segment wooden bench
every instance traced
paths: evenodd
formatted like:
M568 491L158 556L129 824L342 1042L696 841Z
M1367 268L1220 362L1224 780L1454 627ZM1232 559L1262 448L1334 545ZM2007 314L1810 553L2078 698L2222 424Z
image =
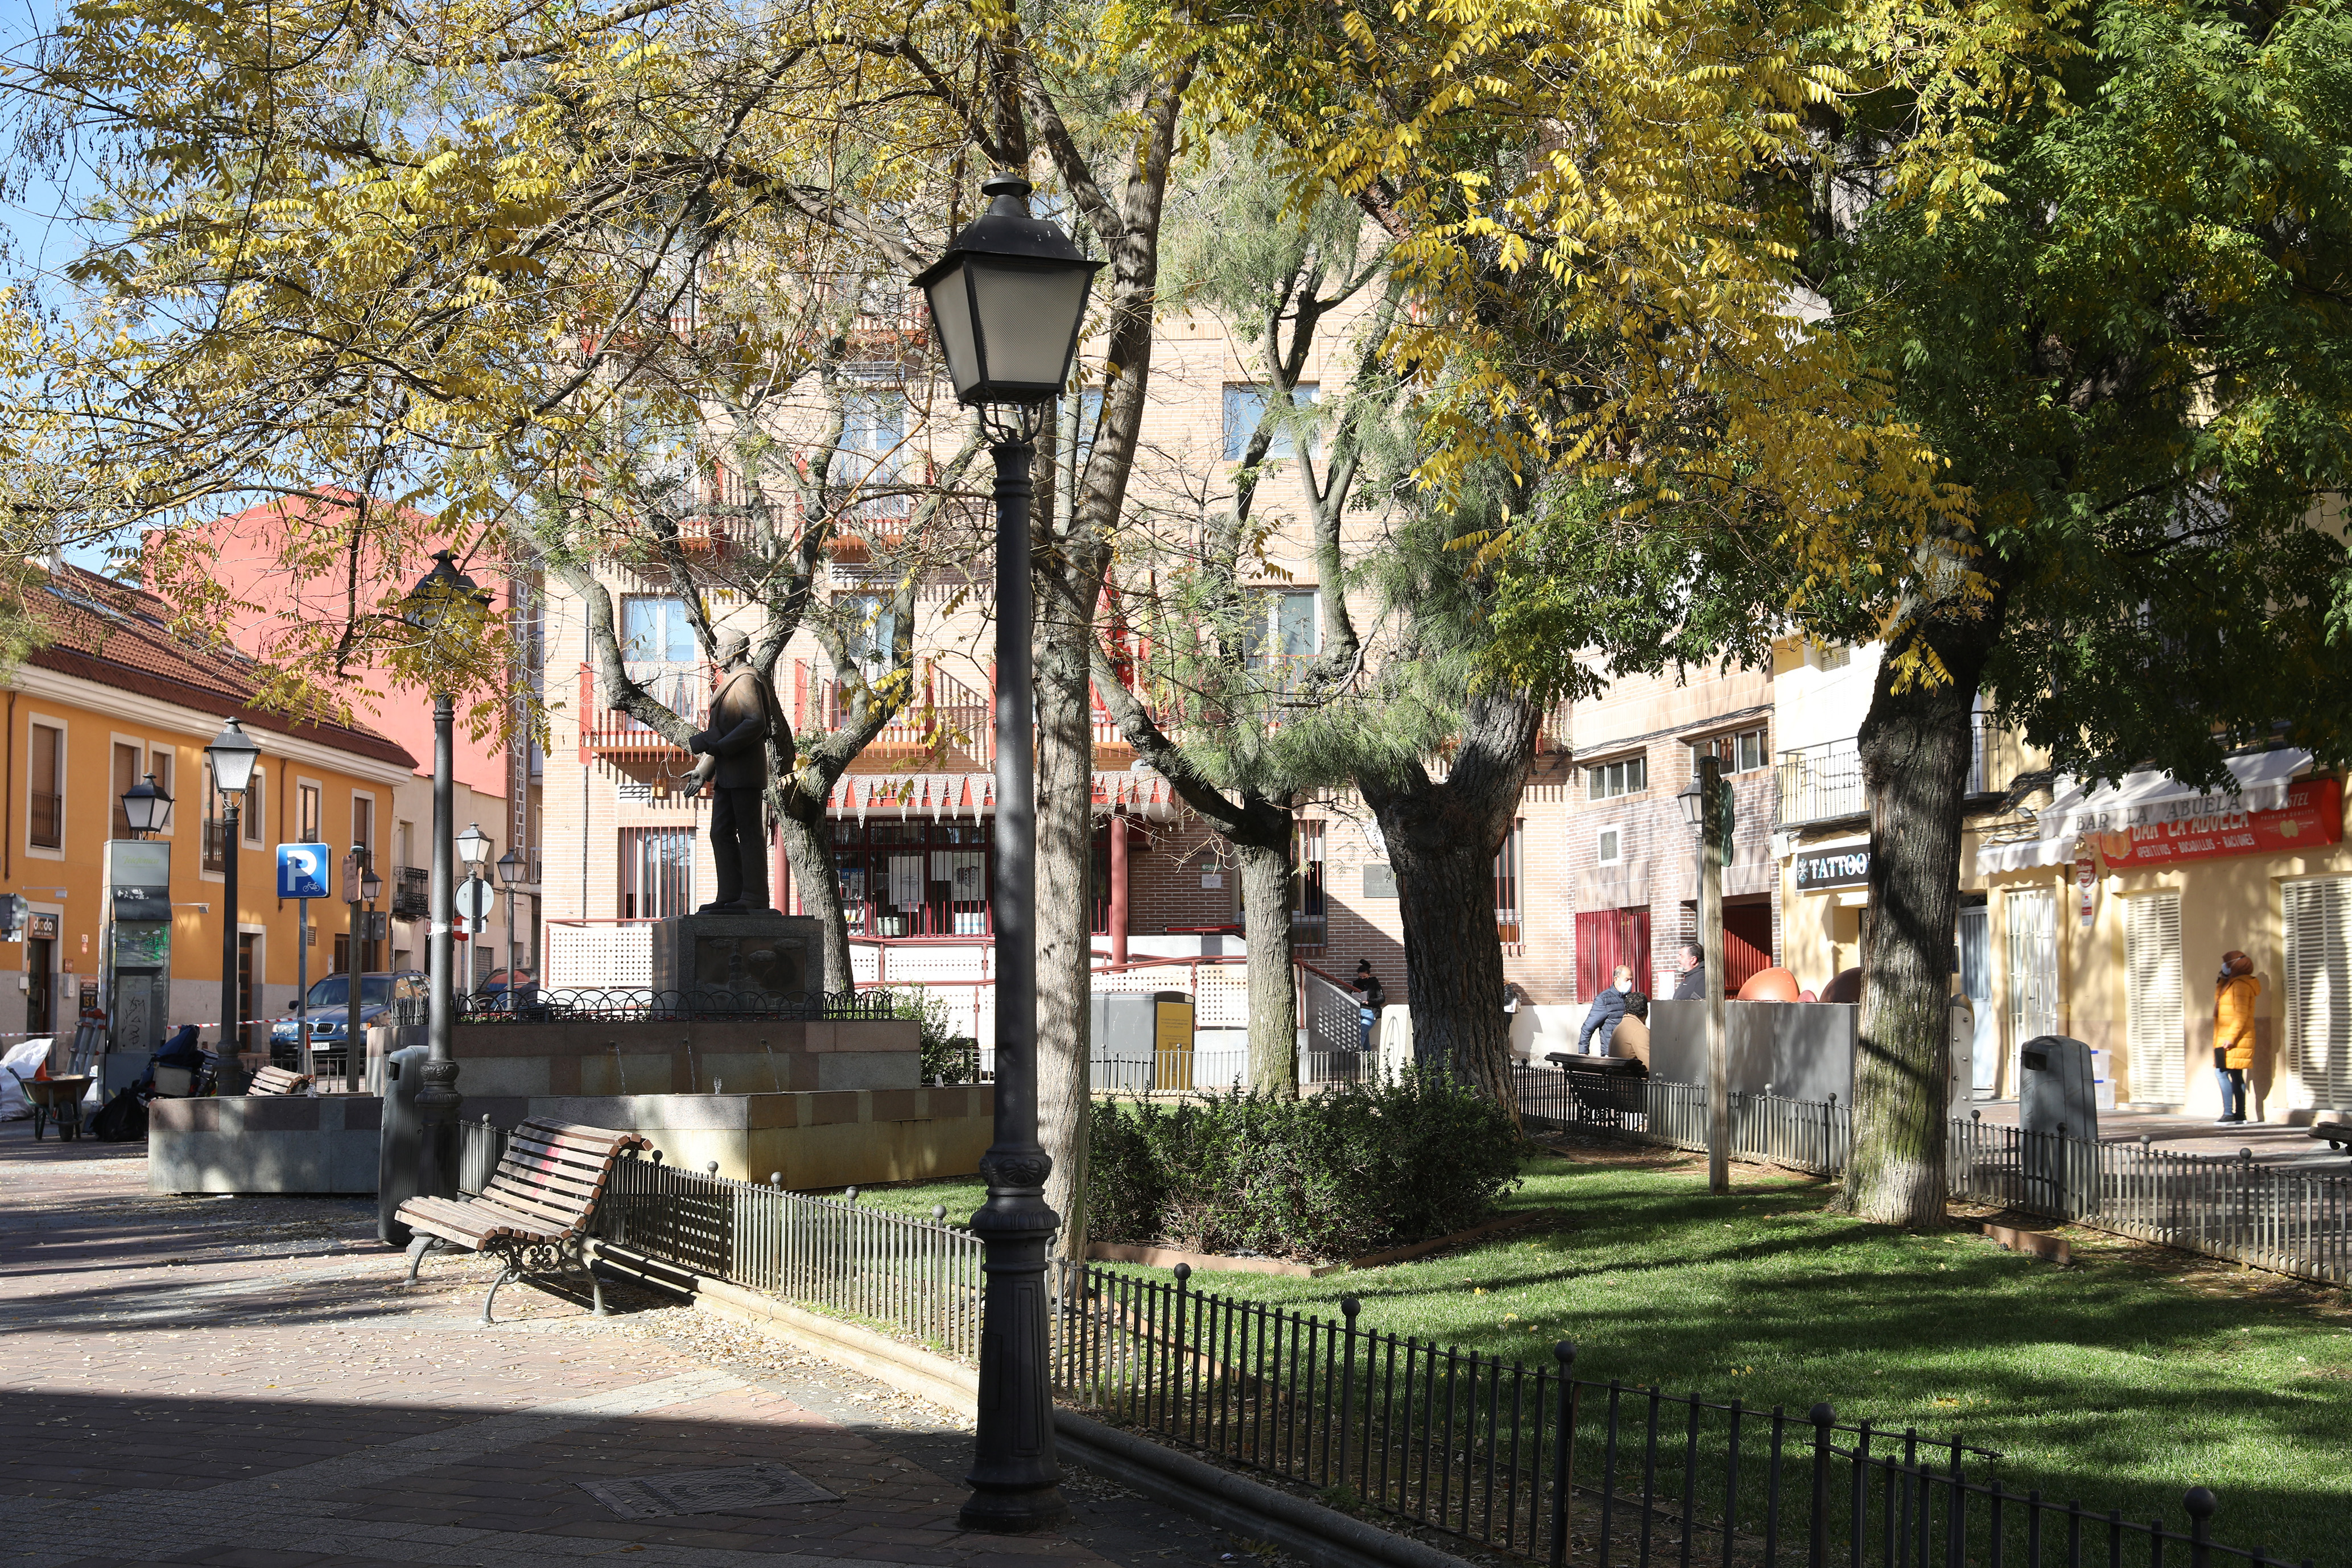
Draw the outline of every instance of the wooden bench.
M649 1141L634 1133L533 1119L515 1128L495 1173L479 1195L471 1199L411 1198L398 1207L394 1218L411 1228L409 1282L415 1282L423 1258L436 1245L453 1245L501 1259L504 1267L483 1303L482 1321L488 1324L497 1290L510 1279L576 1268L588 1276L597 1316L606 1313L600 1283L584 1250L599 1206L619 1160L631 1150L651 1147Z
M291 1096L304 1094L313 1082L310 1076L297 1073L289 1068L270 1066L260 1068L254 1076L246 1091L248 1096Z

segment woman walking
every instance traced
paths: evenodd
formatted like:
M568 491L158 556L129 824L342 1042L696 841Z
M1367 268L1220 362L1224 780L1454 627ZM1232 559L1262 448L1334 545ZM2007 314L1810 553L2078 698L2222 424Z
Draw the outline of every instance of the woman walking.
M2216 985L2214 1039L2214 1065L2221 1089L2222 1110L2218 1124L2242 1123L2246 1121L2247 1070L2253 1065L2255 1037L2255 1005L2261 985L2249 955L2234 949L2224 955Z

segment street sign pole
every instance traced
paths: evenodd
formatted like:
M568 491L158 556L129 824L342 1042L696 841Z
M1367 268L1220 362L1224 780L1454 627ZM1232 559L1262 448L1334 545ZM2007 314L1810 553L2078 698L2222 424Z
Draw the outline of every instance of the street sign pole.
M298 991L296 1002L296 1015L298 1026L298 1068L304 1077L314 1077L315 1066L307 1015L309 922L308 918L308 898L298 899Z
M307 913L310 899L329 896L326 871L331 853L327 844L298 843L277 846L278 891L279 899L291 898L298 903L298 991L295 1004L298 1030L298 1061L299 1072L308 1077L315 1074L315 1054L308 1016L308 954L311 929Z

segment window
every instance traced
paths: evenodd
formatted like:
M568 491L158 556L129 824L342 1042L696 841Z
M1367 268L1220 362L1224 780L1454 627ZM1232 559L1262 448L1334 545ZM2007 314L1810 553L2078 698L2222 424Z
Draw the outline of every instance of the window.
M158 789L167 795L173 795L173 751L165 747L151 747L147 755L147 773L152 774ZM163 831L168 836L171 831L171 823L168 817Z
M904 396L897 388L852 391L843 398L844 425L835 472L843 488L895 485L900 478L907 434L907 405ZM903 500L887 497L887 511L904 512Z
M1304 946L1322 946L1327 941L1328 913L1325 876L1325 824L1320 821L1297 822L1294 830L1291 919L1295 942Z
M406 821L397 821L395 828L394 849L394 866L402 868L415 866L413 846L413 824Z
M1521 879L1524 820L1512 823L1496 857L1494 864L1495 900L1499 939L1507 948L1522 942Z
M1251 440L1265 415L1272 388L1264 384L1229 384L1223 388L1223 433L1224 460L1232 463L1244 460ZM1288 458L1297 455L1291 429L1277 427L1274 432L1266 454L1267 459ZM1301 382L1293 390L1293 402L1300 411L1318 403L1319 384ZM1311 433L1307 445L1310 455L1315 451L1315 443ZM1294 414L1294 420L1304 420L1305 414Z
M1589 798L1595 800L1610 799L1642 792L1647 788L1646 758L1645 754L1587 767Z
M1315 656L1319 647L1317 592L1310 590L1268 592L1263 595L1265 621L1261 627L1252 629L1252 645L1246 655L1250 668L1264 668L1269 653L1286 668Z
M30 728L27 818L28 844L39 847L62 848L64 730L35 722Z
M216 815L223 807L211 763L208 760L204 766L204 812L201 850L201 869L205 872L218 874L226 871L227 849L227 828L225 817Z
M361 849L368 863L373 864L373 800L367 795L354 795L352 810L352 845Z
M2180 946L2180 894L2160 891L2125 900L2126 961L2126 1047L2129 1054L2130 1100L2179 1104L2184 1100L2184 1055L2186 1048L2183 976Z
M298 842L310 843L320 842L322 817L320 787L313 783L298 784L297 796Z
M834 824L835 860L845 920L852 934L881 937L983 936L991 933L990 830L986 824L838 819ZM1108 858L1107 837L1097 840L1097 858Z
M619 917L625 919L656 919L689 913L692 906L695 830L690 827L621 828L620 833Z
M1622 860L1622 829L1617 826L1601 828L1596 837L1597 863L1605 866L1621 864Z
M132 837L127 815L121 797L141 781L143 750L139 744L117 742L112 745L112 793L110 837L122 841Z
M1826 671L1841 668L1848 665L1851 659L1851 648L1841 645L1826 644L1808 638L1805 644L1805 662L1813 669Z
M2019 889L2008 892L2005 902L2009 1046L2012 1053L2026 1040L2057 1032L2059 1007L2055 899L2050 891Z
M844 639L853 666L871 680L890 665L895 644L896 617L891 600L880 595L848 594L835 595L834 603L843 626Z
M1104 392L1098 388L1083 390L1077 398L1070 400L1075 424L1069 451L1073 471L1081 471L1090 457L1091 449L1100 425L1104 402Z
M247 845L259 846L264 843L265 821L264 816L265 779L263 770L257 768L244 795L241 820L243 840Z
M622 655L626 661L694 662L698 658L698 646L683 600L675 596L625 595L622 606Z
M1722 762L1721 773L1726 776L1759 770L1768 765L1767 729L1759 727L1729 734L1712 737L1692 743L1691 775L1696 776L1700 760L1708 755L1717 756Z
M2340 1105L2352 1101L2352 879L2320 879L2288 882L2282 887L2286 942L2286 1058L2317 1104Z

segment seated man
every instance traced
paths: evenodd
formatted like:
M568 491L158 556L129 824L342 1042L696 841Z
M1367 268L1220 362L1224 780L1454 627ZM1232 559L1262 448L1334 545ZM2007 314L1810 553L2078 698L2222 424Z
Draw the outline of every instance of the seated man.
M1613 972L1612 984L1594 998L1580 1033L1577 1048L1578 1054L1605 1056L1609 1054L1610 1041L1625 1013L1628 994L1633 991L1633 978L1629 966L1618 965Z

